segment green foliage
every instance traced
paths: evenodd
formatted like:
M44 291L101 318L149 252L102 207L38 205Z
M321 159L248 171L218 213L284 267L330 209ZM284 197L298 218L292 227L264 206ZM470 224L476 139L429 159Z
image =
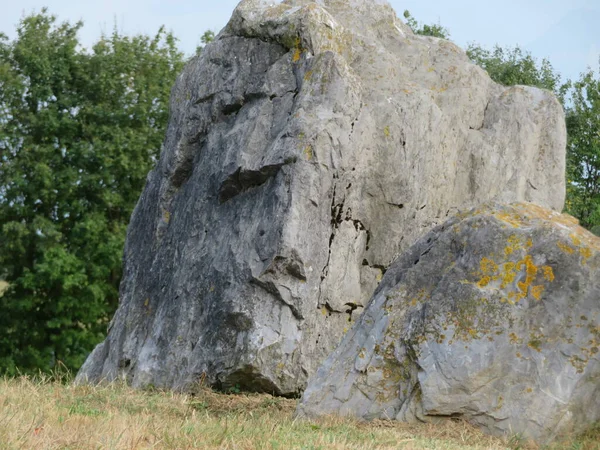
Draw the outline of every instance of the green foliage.
M467 50L467 54L472 61L487 71L491 78L496 82L505 86L522 85L534 86L552 91L562 97L561 93L565 92L559 75L547 59L543 59L540 64L529 52L523 50L519 47L504 49L497 45L490 51L476 44L470 44Z
M196 49L196 53L197 55L201 53L205 45L213 41L215 37L215 33L210 30L206 30L203 34L200 39L201 43L201 45L197 46Z
M158 156L168 116L168 100L171 86L183 63L183 55L177 50L175 37L161 29L154 37L143 36L127 37L115 31L109 36L103 36L88 53L80 47L77 34L82 24L58 24L55 17L43 11L21 19L15 41L0 37L0 275L10 286L0 299L0 372L13 374L17 371L52 370L61 360L68 369L77 369L91 349L103 338L108 321L117 306L122 252L127 223L149 171Z
M450 35L448 29L438 24L427 25L425 24L419 24L414 17L412 17L409 11L405 10L403 14L406 20L407 24L412 30L416 34L420 35L437 37L438 38L449 39Z
M583 226L590 228L597 234L600 229L600 77L591 70L581 75L580 79L572 84L570 95L571 101L566 113L566 120L568 133L567 164L567 198L566 211L578 218Z

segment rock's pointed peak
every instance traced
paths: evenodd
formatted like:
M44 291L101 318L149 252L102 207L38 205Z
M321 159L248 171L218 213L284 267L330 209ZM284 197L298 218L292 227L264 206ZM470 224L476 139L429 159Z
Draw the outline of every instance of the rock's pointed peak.
M356 53L351 47L365 45L383 36L404 37L413 33L396 15L392 7L384 0L289 0L281 2L265 0L243 0L236 9L231 20L226 28L226 34L253 37L276 41L289 48L301 46L314 54L326 51L333 51L347 56Z

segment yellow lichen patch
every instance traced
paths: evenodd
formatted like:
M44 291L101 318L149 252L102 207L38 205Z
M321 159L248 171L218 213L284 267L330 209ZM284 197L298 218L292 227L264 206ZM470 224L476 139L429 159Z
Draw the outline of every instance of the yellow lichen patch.
M544 287L543 285L537 285L532 287L531 288L531 294L535 299L539 301L540 300L545 288Z
M516 264L513 262L508 262L503 264L503 268L501 276L502 281L501 288L504 288L510 284L514 282L517 274L516 268Z
M538 267L534 265L531 255L526 255L525 258L517 263L517 268L520 272L524 267L526 272L526 280L518 283L517 284L523 295L527 295L527 291L535 279L536 275L538 271Z
M295 63L299 61L301 57L302 53L301 49L297 48L296 48L293 55L292 60Z
M582 258L582 263L585 264L586 264L587 260L588 259L592 256L592 252L590 248L588 247L581 247L579 250L579 252Z
M542 268L544 279L550 282L554 281L555 278L552 267L548 266L543 266Z
M557 246L564 252L568 254L573 254L575 250L571 247L568 245L564 243L559 241L558 243L557 241Z
M518 214L514 213L510 213L502 211L500 211L493 214L495 217L508 224L516 228L520 227L523 225L521 217Z
M580 246L582 242L581 243L581 239L574 233L572 233L571 232L570 237L572 241L575 246Z
M515 235L511 235L508 239L508 245L504 248L504 253L507 257L511 255L518 250L522 248L521 240Z
M321 310L322 315L326 316L328 312L326 307L324 305L323 307L322 305Z
M389 126L386 126L383 131L383 132L386 137L390 137L390 130Z
M312 160L313 156L313 150L311 145L305 146L304 153L308 161Z
M306 72L304 76L304 80L307 81L311 79L313 74L313 72L314 71L310 70Z
M168 223L170 222L171 214L169 211L164 211L163 213L163 217L164 221Z
M485 275L492 275L496 273L498 269L498 267L496 263L491 259L486 257L483 257L480 263L480 269L482 274Z
M497 290L509 290L501 293L500 303L506 303L513 305L530 295L536 300L540 300L545 289L544 285L540 283L539 275L543 275L543 281L550 282L554 281L554 276L553 269L549 266L536 266L531 255L526 254L521 260L504 262L499 265L490 257L484 257L480 262L480 270L475 275L480 278L473 283L480 288L491 288ZM520 246L518 237L511 236L508 247L504 249L504 256L513 255ZM491 284L495 281L500 281L499 286ZM522 279L513 288L515 280ZM537 279L538 283L534 286Z
M491 279L491 277L489 276L485 276L481 278L477 284L477 286L481 288L486 286L490 283Z

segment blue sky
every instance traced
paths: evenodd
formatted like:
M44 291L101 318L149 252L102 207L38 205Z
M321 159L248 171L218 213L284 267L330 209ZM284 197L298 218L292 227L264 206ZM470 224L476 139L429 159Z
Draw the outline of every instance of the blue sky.
M452 40L463 47L474 41L490 47L497 43L503 46L513 46L517 44L531 51L537 58L548 57L555 67L566 77L575 77L590 65L597 69L600 52L600 0L504 0L500 2L483 2L479 0L390 0L399 17L407 8L418 21L426 23L440 23L450 30ZM45 6L60 19L74 21L81 19L85 24L81 37L84 45L90 45L103 31L110 32L116 22L119 30L128 33L154 33L162 23L179 37L182 48L189 54L193 52L202 33L208 28L217 31L225 25L238 0L172 0L168 1L148 0L28 0L12 1L4 0L0 17L0 30L12 37L15 27L23 13L36 11Z

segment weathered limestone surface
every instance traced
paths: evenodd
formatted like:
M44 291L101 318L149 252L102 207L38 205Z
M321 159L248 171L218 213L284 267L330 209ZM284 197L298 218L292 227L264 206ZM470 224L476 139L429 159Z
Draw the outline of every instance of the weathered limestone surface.
M386 2L371 0L291 0L281 3L246 0L237 7L229 24L181 74L172 93L171 118L160 161L149 177L128 229L120 307L111 324L107 340L96 348L79 374L79 381L125 376L134 384L184 388L204 375L214 385L233 386L293 395L300 392L317 366L334 347L363 308L391 261L415 239L456 211L492 199L507 201L527 200L560 210L564 201L565 129L562 109L551 93L528 87L503 88L493 83L484 71L470 63L462 50L446 40L416 36L400 21Z
M389 269L360 319L310 380L299 407L299 413L313 416L333 413L367 418L387 418L405 421L429 421L450 417L464 418L494 434L517 434L543 441L552 440L557 434L576 432L600 419L600 239L577 225L576 219L532 204L521 203L512 205L487 205L455 217L428 233L403 254Z

